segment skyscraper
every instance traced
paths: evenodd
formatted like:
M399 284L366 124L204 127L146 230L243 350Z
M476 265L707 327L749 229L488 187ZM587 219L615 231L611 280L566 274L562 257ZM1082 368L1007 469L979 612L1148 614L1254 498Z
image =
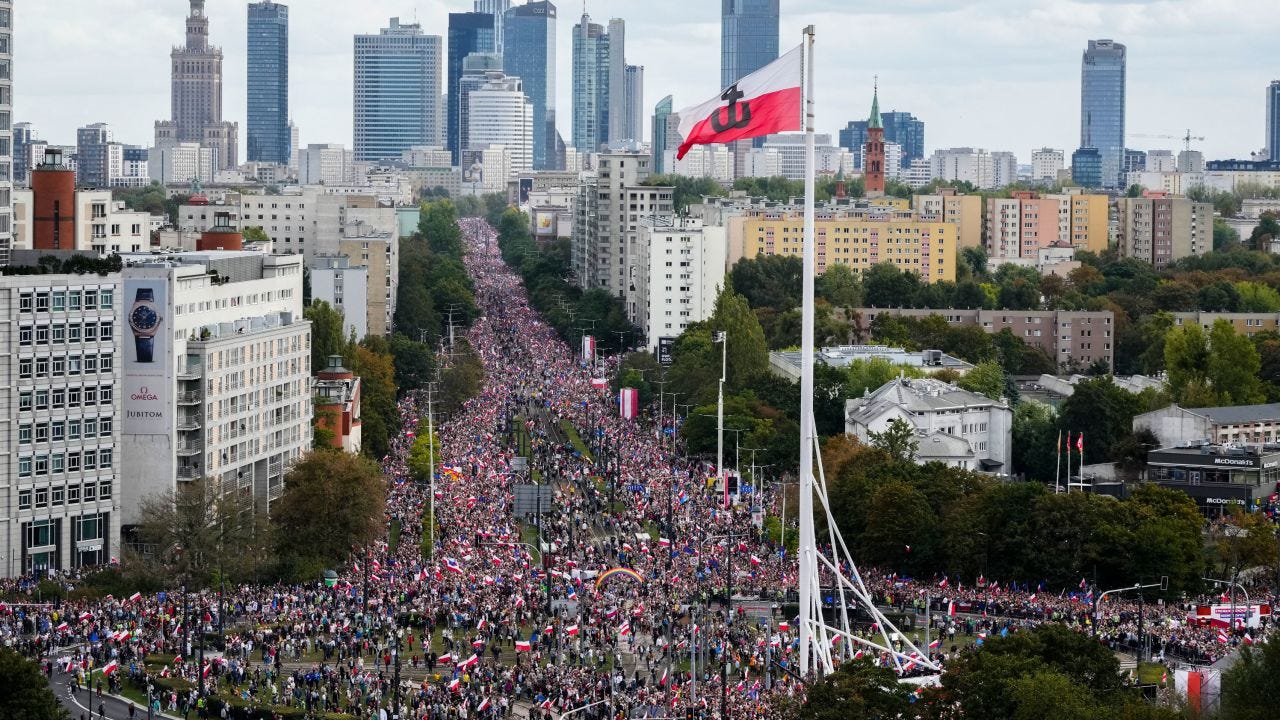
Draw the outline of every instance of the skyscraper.
M511 172L527 172L532 169L532 105L522 90L520 78L505 76L500 70L488 74L486 83L470 92L467 99L469 150L479 150L495 145L502 145L509 154Z
M13 124L12 137L12 152L13 182L18 185L26 184L29 179L30 171L35 165L32 159L32 145L38 141L38 135L30 123L26 122L21 122Z
M779 32L780 0L722 0L721 88L727 88L738 80L777 59L779 52Z
M667 149L675 147L678 133L678 116L673 111L674 103L672 95L667 95L655 105L652 121L652 137L651 148L654 160L652 165L656 174L665 174L669 171L665 166L665 156Z
M556 157L557 134L556 129L556 6L550 2L533 2L507 10L503 17L503 70L508 75L520 77L525 94L533 104L534 169L560 169Z
M156 147L167 147L180 142L195 142L214 150L217 168L228 168L238 166L238 124L223 121L222 92L222 51L209 43L209 24L205 12L205 0L190 0L190 14L186 21L186 42L184 47L174 48L171 54L171 120L156 122Z
M1265 144L1268 158L1273 161L1280 161L1280 80L1273 80L1266 90L1266 133Z
M356 35L354 41L354 134L353 149L357 162L399 158L404 150L414 145L441 145L441 36L425 35L419 24L401 24L398 17L392 17L388 28L383 28L378 35Z
M463 72L457 87L459 114L459 157L461 158L472 145L469 133L469 96L471 92L487 85L491 80L491 75L503 77L501 57L494 53L472 53L463 59ZM459 161L454 161L451 154L451 162L459 165Z
M1081 148L1097 148L1101 164L1101 187L1112 188L1119 187L1123 184L1122 171L1125 137L1126 47L1109 39L1090 40L1082 58L1081 107Z
M590 22L590 17L584 13L579 24L574 26L573 47L573 91L572 126L573 146L582 153L597 152L609 139L610 119L611 37L601 25Z
M76 182L78 186L88 188L110 188L113 169L118 176L123 160L123 147L113 143L113 134L107 123L97 123L77 129L77 145ZM115 156L113 164L113 149Z
M631 140L639 142L643 139L644 99L644 66L626 65L624 103L624 121L622 133L619 138L610 138L616 140Z
M248 4L247 46L247 159L251 162L264 162L288 165L291 159L291 141L289 123L289 57L288 6L269 0Z
M604 142L609 142L627 139L627 66L625 58L626 34L625 21L619 18L612 18L608 26L608 86L606 92L608 112L607 132Z
M446 81L447 107L447 130L446 147L452 152L455 164L459 161L460 109L458 86L463 70L463 58L473 53L495 53L494 15L474 12L470 13L450 13L448 21L448 57Z
M881 113L885 141L899 144L902 150L901 167L909 167L912 160L924 159L924 138L925 124L909 112L891 111ZM857 166L862 168L861 150L867 139L867 121L852 121L839 131L839 144L854 154Z
M474 12L492 15L494 19L494 26L495 47L494 52L502 54L504 50L504 17L507 11L511 9L511 0L474 0Z

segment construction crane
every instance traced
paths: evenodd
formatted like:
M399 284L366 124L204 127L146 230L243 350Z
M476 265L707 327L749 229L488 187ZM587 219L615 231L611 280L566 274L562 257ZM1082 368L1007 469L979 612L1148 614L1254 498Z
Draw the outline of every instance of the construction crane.
M1207 138L1199 136L1193 136L1189 128L1184 136L1180 136L1161 134L1131 134L1128 136L1132 138L1155 139L1163 139L1180 140L1184 142L1184 147L1186 151L1190 152L1192 141L1200 142L1204 142Z

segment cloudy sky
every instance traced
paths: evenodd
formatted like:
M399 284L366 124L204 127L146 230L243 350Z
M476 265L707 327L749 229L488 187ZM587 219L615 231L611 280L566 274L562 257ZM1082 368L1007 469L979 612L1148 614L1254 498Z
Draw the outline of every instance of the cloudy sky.
M926 122L927 148L967 145L1015 152L1028 163L1031 149L1044 146L1071 149L1078 145L1080 55L1089 38L1109 37L1128 45L1128 128L1129 134L1206 136L1201 146L1208 157L1245 157L1263 145L1265 86L1280 74L1269 39L1280 35L1280 15L1273 0L782 0L782 48L798 44L802 27L817 25L819 131L831 132L868 114L873 76L879 74L883 109L911 111ZM43 139L73 144L75 127L108 121L121 141L149 146L153 120L169 117L168 52L184 38L185 0L25 0L15 4L15 120L32 122ZM392 15L421 22L428 33L445 35L447 13L471 10L471 0L289 0L291 20L291 110L305 143L336 142L351 145L352 34L378 31ZM628 22L627 62L646 66L646 105L672 93L677 108L702 102L719 91L719 0L591 0L588 9L597 23L619 16ZM244 139L246 0L207 0L212 40L225 51L224 111L226 119L239 121ZM562 135L570 137L570 38L583 7L577 2L559 3L559 113ZM1180 147L1180 141L1130 138L1129 146L1141 149Z

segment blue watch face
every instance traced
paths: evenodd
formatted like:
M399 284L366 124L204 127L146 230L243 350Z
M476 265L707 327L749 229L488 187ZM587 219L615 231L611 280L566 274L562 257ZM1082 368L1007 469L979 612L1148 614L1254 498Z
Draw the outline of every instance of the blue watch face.
M159 316L152 308L145 306L140 306L133 309L130 315L130 323L135 329L142 330L149 330L155 328L159 322Z

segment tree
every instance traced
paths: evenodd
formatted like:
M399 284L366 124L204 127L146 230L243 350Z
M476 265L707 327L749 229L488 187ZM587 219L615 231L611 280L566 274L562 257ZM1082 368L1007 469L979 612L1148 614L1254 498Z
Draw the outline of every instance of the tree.
M13 650L6 647L0 647L0 687L6 688L0 695L0 718L30 720L69 720L70 716L60 704L51 687L36 663L25 658Z
M431 251L437 254L459 257L463 254L462 233L457 221L456 208L450 200L444 199L423 204L420 212L418 232L426 241Z
M1263 402L1264 398L1258 376L1261 366L1259 353L1249 338L1236 332L1229 320L1219 319L1214 322L1209 335L1210 353L1207 371L1207 378L1210 386L1227 404L1240 405Z
M862 277L866 303L871 307L880 308L913 307L921 285L920 276L913 272L904 272L891 262L882 262L865 270Z
M1012 428L1013 438L1013 472L1023 474L1029 480L1049 483L1056 470L1056 450L1061 442L1057 416L1052 407L1032 400L1024 400L1015 406Z
M768 366L768 349L760 322L751 311L745 296L735 293L733 283L726 283L716 300L714 312L708 322L712 330L726 334L728 344L726 358L726 384L732 388L745 388L751 378L766 371Z
M254 577L266 562L266 550L269 546L269 537L254 508L252 495L210 479L201 478L178 484L175 489L146 497L141 501L137 533L143 543L153 549L139 561L145 565L144 571L156 577L177 578L192 587L208 587L221 577L235 582Z
M393 360L396 384L402 393L424 387L434 374L436 367L435 358L428 345L413 340L401 333L395 333L390 337L389 346Z
M485 376L483 363L467 341L464 339L459 341L455 347L455 355L441 376L440 412L447 416L452 416L461 409L464 403L479 394L482 388Z
M815 290L817 295L838 307L852 308L861 306L863 297L862 287L855 273L845 263L831 263L817 281Z
M908 716L913 698L909 686L900 683L895 673L889 668L874 666L868 659L844 663L835 673L824 678L809 688L806 700L798 715L805 720L845 720L849 718L865 718L869 720L889 720Z
M399 428L399 416L396 404L397 391L394 360L385 338L369 336L363 343L352 345L344 361L347 368L361 378L362 414L362 452L370 457L380 458L387 454L390 438Z
M1259 219L1259 223L1253 230L1249 239L1246 244L1250 249L1261 252L1270 252L1271 243L1280 238L1280 221L1274 213L1264 211Z
M752 308L770 307L782 312L799 306L802 292L803 268L802 259L794 256L762 254L753 259L744 259L735 264L730 274L730 279L734 288L740 288Z
M1168 377L1167 383L1170 395L1177 402L1183 402L1187 394L1188 388L1195 383L1203 384L1209 360L1208 339L1200 325L1195 323L1187 323L1182 326L1170 329L1164 340L1164 362Z
M1060 422L1063 432L1071 432L1073 444L1077 435L1083 431L1086 435L1084 452L1086 464L1110 460L1112 443L1131 432L1132 419L1142 408L1137 396L1117 386L1110 377L1096 377L1076 383L1072 394L1061 406Z
M960 255L961 264L968 268L969 273L972 278L984 278L987 274L988 256L984 248L979 246L971 246L962 249Z
M274 505L271 518L276 531L278 553L292 566L295 577L315 577L321 569L345 562L354 548L367 547L383 530L385 502L387 487L379 467L369 459L333 450L319 450L310 452L286 474L284 493Z
M271 238L261 226L251 226L243 229L242 234L244 242L270 242Z
M1244 647L1238 661L1222 674L1221 716L1223 720L1266 720L1275 716L1275 703L1280 694L1280 638L1274 635L1253 648Z
M915 429L910 423L901 418L893 418L883 432L869 431L868 435L872 446L884 451L891 457L899 461L908 462L914 461L918 446Z
M1004 369L998 364L993 362L985 362L977 365L959 379L957 384L961 388L985 396L990 399L998 401L1005 396L1006 376Z
M347 351L347 334L342 311L323 301L316 301L304 310L304 318L312 322L311 339L312 371L315 372L327 366L328 357L334 355L345 355Z
M1260 282L1240 281L1234 284L1239 296L1238 312L1271 313L1280 311L1280 293L1270 286Z
M1240 248L1240 238L1238 232L1233 228L1222 218L1215 218L1213 228L1213 252L1228 252Z

